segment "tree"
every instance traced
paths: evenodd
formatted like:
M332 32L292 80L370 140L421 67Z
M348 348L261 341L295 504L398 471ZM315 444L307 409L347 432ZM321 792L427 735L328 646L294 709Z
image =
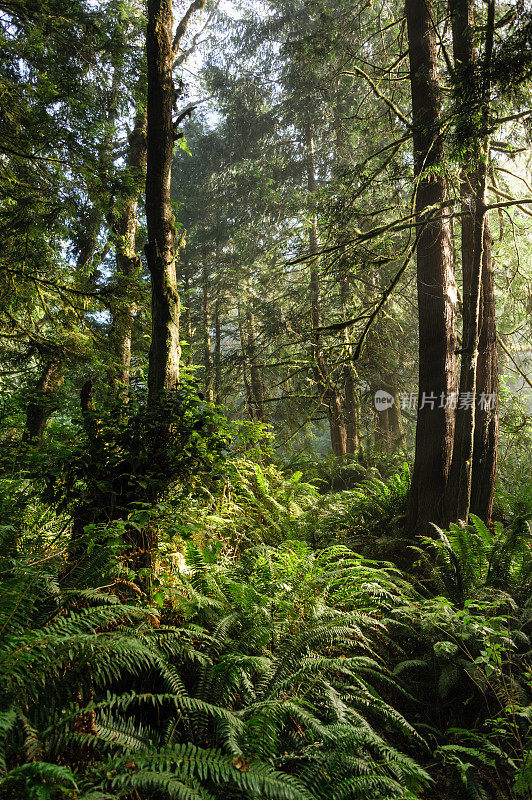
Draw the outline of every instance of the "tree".
M460 99L458 133L468 161L462 168L461 242L463 282L463 338L461 352L460 397L471 397L474 401L465 407L458 404L452 466L447 492L450 521L467 520L470 511L490 522L493 503L497 448L498 410L497 335L496 331L493 262L491 250L492 238L487 213L487 193L490 139L491 73L495 14L495 2L489 2L486 31L484 59L480 62L475 44L475 6L473 0L450 0L456 92ZM468 100L467 121L463 117Z
M172 0L149 0L146 43L147 63L147 144L146 211L148 238L145 249L152 287L152 327L148 384L150 398L157 398L163 391L175 389L179 380L180 345L179 340L179 319L180 307L175 270L175 227L170 195L170 185L173 150L176 134L173 121L173 113L177 97L173 79L173 25Z
M436 32L434 24L434 9L430 0L406 0L406 11L412 104L412 128L414 151L415 198L417 252L417 282L419 325L419 385L415 456L408 510L408 528L413 531L428 522L444 523L445 517L444 497L452 459L454 428L454 410L449 399L457 394L457 336L456 332L457 296L447 204L448 197L443 165L444 158L441 113L441 104Z

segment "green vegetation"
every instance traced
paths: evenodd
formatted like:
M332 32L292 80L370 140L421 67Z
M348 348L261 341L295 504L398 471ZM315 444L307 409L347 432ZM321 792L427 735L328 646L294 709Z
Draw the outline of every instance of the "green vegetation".
M469 527L454 527L412 547L408 573L393 564L405 559L405 544L400 534L408 480L405 471L384 481L375 477L353 489L321 496L301 474L284 475L262 451L225 457L224 478L212 476L209 491L167 492L154 507L133 509L123 523L91 528L87 562L77 570L79 587L64 579L67 515L53 512L24 481L4 480L1 491L13 513L2 529L1 648L1 791L5 798L252 798L382 798L527 796L530 790L529 719L532 690L530 507L491 530L475 517ZM128 525L158 528L161 556L138 585L128 563L124 534ZM360 554L374 543L376 560Z
M532 241L531 80L532 0L92 0L0 0L0 783L0 800L530 800L532 793Z

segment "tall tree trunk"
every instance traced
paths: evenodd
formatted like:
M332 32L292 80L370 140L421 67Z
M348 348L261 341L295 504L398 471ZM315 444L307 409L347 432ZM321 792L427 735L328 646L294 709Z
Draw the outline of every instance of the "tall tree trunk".
M350 358L344 368L344 379L345 393L344 414L346 429L346 454L357 455L360 448L359 430L360 424L360 413L359 396L357 388L357 373Z
M344 398L343 411L346 433L346 454L357 455L360 448L359 430L360 426L360 400L357 385L357 372L352 358L353 348L349 341L349 334L346 328L344 332L345 352L346 362L343 369ZM345 125L345 118L349 113L345 98L338 85L334 94L334 98L331 110L334 122L334 143L335 153L333 173L336 180L340 183L346 178L345 174L352 156L353 144ZM347 263L345 246L339 250L339 283L340 297L344 321L348 318L350 298L349 267Z
M483 257L481 306L480 311L480 329L476 375L477 385L477 399L474 438L473 467L470 511L478 516L489 524L491 520L495 489L499 420L498 398L499 380L496 315L495 310L495 280L492 253L492 235L486 218L484 233L485 240Z
M205 397L208 403L214 403L213 363L210 329L211 320L210 317L210 302L208 282L208 276L206 267L204 265L203 272L202 288L203 302L203 333L204 359L204 377ZM204 252L204 261L206 256Z
M221 359L221 342L222 338L221 329L220 308L221 302L218 297L215 302L214 318L215 334L214 361L214 385L215 403L220 405L221 401L222 382Z
M152 324L148 380L149 400L155 400L162 392L175 389L179 382L180 342L179 334L180 314L180 300L177 287L175 233L174 216L172 212L170 191L173 150L176 135L172 115L177 97L172 71L175 63L181 63L188 53L179 54L179 49L191 18L195 12L204 8L206 0L194 0L178 23L173 37L173 17L172 0L148 0L146 45L147 67L147 157L146 180L146 212L148 236L145 252L151 278L152 296Z
M132 183L128 190L119 197L112 216L112 227L115 240L116 254L116 276L117 286L116 297L113 301L113 321L109 334L112 361L110 371L110 380L113 395L127 403L130 376L132 331L136 305L134 296L141 270L141 260L136 250L137 216L140 182L144 179L147 153L147 142L146 138L147 118L146 111L142 110L137 116L133 130L129 138L129 147L127 163L128 176Z
M192 323L191 304L192 300L191 295L191 270L188 258L185 254L183 258L181 273L181 277L185 300L185 304L183 310L183 324L186 344L187 346L186 351L185 365L190 366L192 362L192 348L193 332Z
M433 26L434 10L431 0L406 0L405 6L408 32L414 152L414 170L417 181L415 212L417 228L417 284L419 316L419 389L415 459L407 517L407 527L412 533L431 521L442 524L445 515L444 499L452 455L454 427L454 410L448 400L456 391L457 364L456 347L456 309L457 293L454 275L449 223L443 217L445 209L438 211L447 198L445 179L442 174L443 148L441 136L441 112L436 33Z
M250 365L250 369L251 387L253 396L256 419L262 422L266 420L264 400L264 390L260 366L259 365L256 341L255 320L252 310L248 309L246 316L247 339Z
M375 410L376 421L375 430L375 446L383 450L388 454L390 451L390 430L389 409L385 409L381 410Z
M357 373L352 358L352 347L349 341L349 335L346 328L344 334L346 362L343 369L344 385L344 403L343 410L346 432L346 454L357 455L360 447L359 433L360 417L360 406L357 385ZM344 269L345 265L344 261L345 255L343 249L340 253L340 296L344 321L347 320L349 299L349 281L347 273Z
M461 218L463 287L463 341L460 380L460 397L469 401L460 403L457 410L454 451L447 500L449 522L467 518L470 510L489 523L491 517L495 485L496 456L498 433L498 376L493 263L491 251L492 239L486 212L486 193L489 147L487 135L482 130L477 133L482 142L481 146L474 145L473 162L463 168ZM469 94L480 107L481 127L487 124L489 111L489 83L480 84L484 79L478 76L478 55L474 44L475 26L473 0L449 0L452 23L455 74L459 90L466 98ZM486 41L486 60L489 67L493 35L494 10L491 2Z
M138 144L137 165L141 173L146 159L146 211L148 239L145 249L152 287L152 330L148 378L149 402L153 403L166 391L176 388L179 378L179 299L175 266L175 229L170 198L171 170L174 140L172 113L176 97L172 74L174 59L192 13L204 7L205 0L194 0L178 25L173 42L172 0L148 0L146 42L147 72L147 105L145 121L138 118L135 128L139 139L130 143L132 151ZM127 475L124 486L124 469L130 470L130 465L123 464L118 475L112 476L107 497L97 507L91 497L75 510L67 567L64 572L65 579L71 578L84 556L82 536L88 523L125 518L129 513L131 501L138 499L138 487L129 495ZM128 549L126 557L135 572L152 566L158 533L149 525L142 531L126 524L124 539ZM155 424L148 444L155 469L161 473L161 486L151 486L147 493L152 503L159 490L166 486L164 472L165 446L170 420L163 418ZM92 384L89 380L82 389L81 403L87 431L96 446L100 446L98 426L92 413ZM124 242L127 246L123 264L127 276L134 267L131 247L134 237L135 199L129 198L132 204L121 220L128 223ZM146 127L146 138L143 142L144 123ZM139 579L140 584L145 585L145 578Z
M248 375L247 358L247 345L245 337L244 328L242 317L242 313L239 303L237 306L237 315L240 343L241 347L242 369L242 374L246 398L246 407L251 421L254 421L254 405L251 387Z
M398 393L395 383L394 376L388 374L378 376L378 381L375 387L376 390L382 390L392 397L395 401L389 406L383 410L376 409L376 424L375 438L376 444L380 444L389 453L396 451L400 446L404 439L404 431Z
M318 254L319 250L316 209L315 153L313 131L310 123L305 129L308 203L310 220L309 227L309 255L314 256L310 263L310 285L312 344L312 353L314 377L322 403L326 403L328 416L331 444L334 455L341 459L345 458L347 436L340 397L336 386L331 380L321 342L321 338L319 329L322 323L321 296L319 277L319 265Z
M154 400L163 392L176 388L179 380L179 366L180 354L179 331L180 304L177 286L175 262L175 228L170 195L171 168L175 135L172 116L176 95L172 73L174 56L172 39L173 25L172 0L148 0L148 15L146 45L148 90L147 97L147 143L146 210L148 240L145 249L152 287L152 323L148 381L149 399Z
M392 451L396 451L404 442L405 434L401 409L399 395L392 376L386 375L386 391L393 396L394 402L388 410L390 437L390 446Z

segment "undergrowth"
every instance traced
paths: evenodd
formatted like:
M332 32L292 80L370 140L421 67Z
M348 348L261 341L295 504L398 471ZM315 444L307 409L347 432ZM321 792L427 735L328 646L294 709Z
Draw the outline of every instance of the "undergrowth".
M406 469L384 481L373 474L355 488L322 497L300 473L288 476L266 460L240 457L232 459L222 481L183 501L170 493L154 506L137 505L126 520L87 529L93 560L110 563L99 572L91 567L91 588L68 587L62 579L69 519L40 503L25 483L5 485L0 570L0 797L10 800L109 800L307 798L342 800L508 798L529 796L532 788L530 745L532 653L530 509L525 503L513 517L489 530L478 518L409 547L408 563L419 562L414 574L399 570L406 546L399 534L408 485ZM121 532L116 525L157 526L160 544L158 563L141 589L120 557Z

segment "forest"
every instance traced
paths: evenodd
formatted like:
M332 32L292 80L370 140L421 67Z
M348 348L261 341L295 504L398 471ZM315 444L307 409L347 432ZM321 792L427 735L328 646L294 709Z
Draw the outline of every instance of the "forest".
M532 0L0 0L0 800L528 800L532 793Z

